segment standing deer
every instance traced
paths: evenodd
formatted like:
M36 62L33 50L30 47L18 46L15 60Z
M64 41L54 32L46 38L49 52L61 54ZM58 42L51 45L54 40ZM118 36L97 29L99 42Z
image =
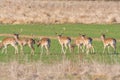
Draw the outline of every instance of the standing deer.
M94 52L94 47L92 45L92 38L88 37L87 37L84 35L81 36L81 37L84 41L83 45L86 47L86 53L89 53L91 51L93 54Z
M83 51L81 52L84 52L84 48L82 47L84 47L83 43L84 45L84 39L80 36L75 39L75 43L78 48L78 54L80 49Z
M114 50L115 53L116 51L116 39L112 38L105 38L105 35L103 33L101 36L102 43L103 42L104 47L103 54L105 51L106 47L108 47L108 53L109 51L109 47L111 46Z
M35 40L31 38L21 38L20 39L19 34L14 34L14 37L16 41L17 41L20 46L21 50L21 53L25 53L23 51L23 46L28 45L29 46L31 50L31 54L34 55L34 49L33 45L35 44Z
M65 54L67 49L68 49L68 46L71 53L71 38L70 37L62 36L62 34L59 35L59 34L56 33L58 37L58 40L61 46L61 52ZM65 49L64 49L65 48ZM66 49L66 50L65 49Z
M47 55L49 52L50 45L51 41L49 38L44 38L40 39L38 42L37 40L37 45L38 47L41 46L41 56L43 53L43 48L47 49L46 50Z
M17 42L14 38L10 37L12 38L9 37L8 38L4 38L1 42L0 44L0 48L3 48L2 51L3 54L4 52L7 53L7 46L9 45L13 46L15 50L15 54L19 53L18 52Z

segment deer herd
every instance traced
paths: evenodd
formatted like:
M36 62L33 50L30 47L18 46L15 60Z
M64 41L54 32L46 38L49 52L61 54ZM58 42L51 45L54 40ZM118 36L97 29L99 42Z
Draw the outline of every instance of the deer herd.
M38 48L40 45L41 49L41 56L44 52L43 53L44 49L43 51L44 47L46 51L46 55L47 54L51 53L49 51L51 42L50 38L46 38L46 37L39 39L41 40L36 41L35 39L31 38L26 38L28 37L24 38L19 36L19 34L13 34L13 37L7 37L3 39L0 43L0 48L2 48L2 53L7 53L7 49L8 45L12 45L10 46L14 47L15 51L15 54L18 54L18 44L20 47L20 53L23 53L24 54L23 48L25 47L23 46L27 46L25 45L29 46L29 47L31 51L31 53L33 56L35 51L34 44L37 44ZM74 43L72 44L71 45L72 41L71 43L72 39L70 37L64 36L63 37L63 33L60 34L56 33L57 37L58 40L60 45L61 45L61 53L65 54L68 48L71 54L74 50L75 46L77 46L78 54L80 51L88 54L89 53L94 53L94 48L92 44L93 39L90 37L85 36L87 35L81 35L81 34L76 38L74 39ZM104 34L102 34L101 37L101 39L103 43L104 49L103 48L103 53L104 53L106 48L108 48L108 53L109 51L109 47L111 46L114 50L115 53L116 51L116 39L112 38L106 38Z

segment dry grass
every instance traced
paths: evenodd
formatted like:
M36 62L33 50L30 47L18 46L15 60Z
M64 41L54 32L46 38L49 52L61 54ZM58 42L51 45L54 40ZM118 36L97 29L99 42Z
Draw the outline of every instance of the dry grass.
M63 60L63 61L58 63L52 64L45 64L41 62L26 63L22 64L19 63L15 61L16 62L6 63L0 63L0 80L119 80L120 78L120 64L109 65L107 64L99 64L95 62L94 62L91 64L84 62L78 61L78 63L74 63L68 60Z
M118 1L83 1L53 1L49 0L45 1L41 0L0 0L0 23L9 23L13 24L28 23L47 23L45 24L52 23L87 23L85 24L94 23L120 23L120 2Z

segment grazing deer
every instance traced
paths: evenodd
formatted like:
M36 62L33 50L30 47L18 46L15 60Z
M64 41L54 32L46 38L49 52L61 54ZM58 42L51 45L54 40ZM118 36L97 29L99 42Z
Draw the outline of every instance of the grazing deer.
M47 55L49 52L50 45L51 41L49 38L44 38L40 39L38 42L37 40L37 45L38 47L41 46L41 56L43 53L43 48L47 49L46 50Z
M2 51L3 54L4 52L7 53L7 46L9 45L13 46L15 50L15 54L19 53L18 52L18 49L16 40L15 39L11 37L11 39L9 36L8 38L4 38L1 42L0 44L0 48L3 48Z
M94 52L94 47L92 45L92 38L88 37L84 36L86 35L81 35L81 37L84 41L83 45L85 46L87 50L86 53L89 53L91 51L93 54Z
M106 47L108 47L108 53L109 51L109 47L111 46L114 50L115 53L116 51L116 39L112 38L105 38L105 35L103 33L101 36L102 43L103 42L104 47L103 54L105 51Z
M70 37L62 36L62 34L60 34L60 35L56 33L58 37L58 40L61 46L61 50L62 48L61 53L62 51L65 55L67 49L68 49L68 46L71 53L71 38ZM66 49L66 50L64 49L65 47Z
M21 50L21 53L25 53L23 51L23 46L28 45L29 46L31 50L31 54L34 55L34 49L33 45L35 44L35 40L31 38L21 38L20 39L19 34L14 34L14 37L16 41L17 41L20 46Z

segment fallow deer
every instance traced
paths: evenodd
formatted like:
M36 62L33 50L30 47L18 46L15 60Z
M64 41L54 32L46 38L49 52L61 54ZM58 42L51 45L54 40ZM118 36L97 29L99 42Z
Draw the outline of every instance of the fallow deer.
M80 36L76 38L74 42L75 44L78 48L78 54L80 49L82 50L83 53L84 51L83 47L85 46L83 46L84 42L83 38Z
M89 53L91 51L93 54L94 52L94 47L92 45L92 38L91 37L87 37L84 35L81 36L81 37L84 41L83 45L85 46L87 50L86 49L86 53Z
M49 52L50 45L51 41L49 38L44 38L40 39L38 42L37 40L37 45L38 47L41 46L41 56L43 54L43 50L45 47L47 55Z
M2 53L7 53L7 48L9 45L13 46L15 50L15 54L19 53L18 52L17 42L14 38L10 37L6 37L8 38L5 38L1 41L0 46L1 49L2 47Z
M68 48L68 46L71 53L71 38L66 36L62 36L62 34L58 34L56 33L58 37L58 40L61 46L61 52L64 53L65 55L66 51ZM66 48L64 49L64 48ZM66 49L66 50L65 49Z
M21 49L21 53L25 53L23 51L23 46L28 45L29 46L31 50L31 54L34 55L34 46L33 45L35 44L35 40L31 38L21 38L20 39L19 34L14 34L14 37L15 39L18 43L19 44Z
M112 38L105 38L105 35L103 33L101 36L102 43L103 42L104 47L103 54L105 51L106 47L108 47L108 53L109 51L109 47L111 46L114 50L115 53L116 51L116 39Z

